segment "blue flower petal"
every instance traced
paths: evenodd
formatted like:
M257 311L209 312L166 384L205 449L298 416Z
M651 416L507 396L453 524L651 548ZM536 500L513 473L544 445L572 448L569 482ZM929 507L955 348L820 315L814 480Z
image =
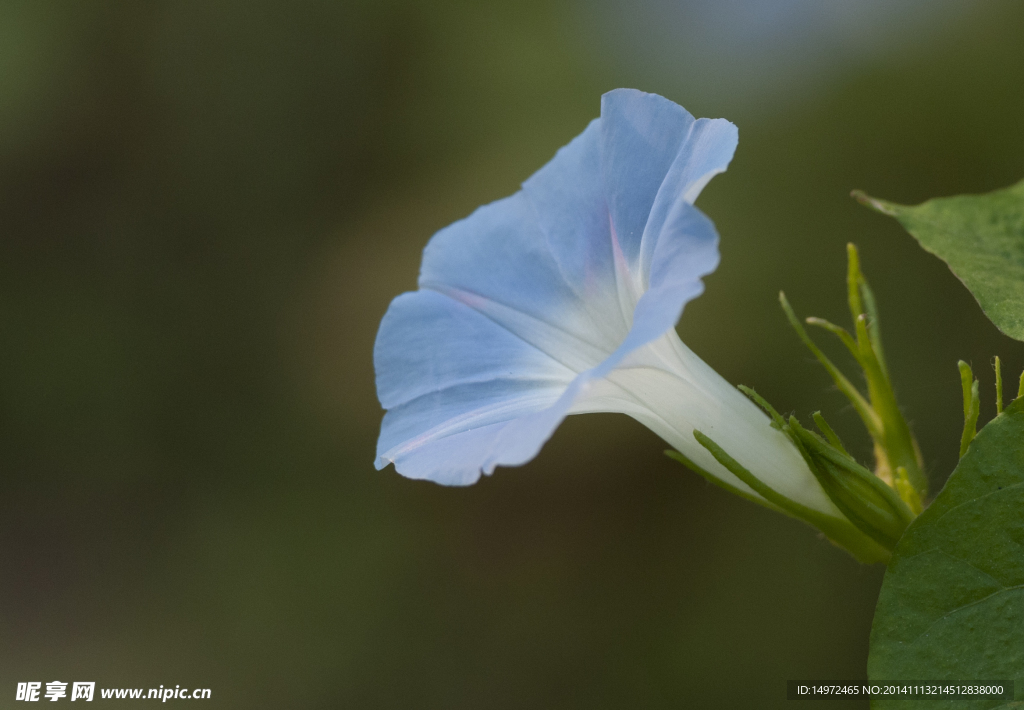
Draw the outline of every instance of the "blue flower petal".
M658 337L673 327L681 315L685 304L703 292L701 277L713 271L719 263L718 236L711 221L697 209L685 201L680 201L676 206L653 241L649 286L635 307L632 327L622 344L594 373L598 376L603 376L619 363L628 353Z
M577 374L466 304L428 289L401 295L393 301L382 322L375 347L378 397L387 410L378 444L378 469L393 461L404 474L450 484L469 484L477 479L492 437L511 419L553 406Z
M734 153L738 138L735 126L726 120L695 119L685 109L662 97L624 88L602 96L602 173L607 203L615 235L627 260L631 262L638 256L642 242L653 236L674 204L681 199L692 204L701 190L714 175L725 170Z
M375 348L378 396L385 409L392 409L415 399L453 387L505 379L527 381L556 380L564 387L577 373L554 360L474 309L454 299L432 291L425 290L401 295L393 301L381 325Z
M620 89L603 96L602 115L511 196L478 209L471 216L438 232L425 249L418 291L395 299L382 322L375 347L378 395L387 412L378 444L378 469L393 461L401 474L448 484L469 484L498 465L518 465L532 458L594 379L607 375L626 355L672 328L686 302L702 292L701 278L718 266L717 235L711 222L690 204L709 178L726 167L736 146L736 128L724 120L695 120L680 107L658 96Z

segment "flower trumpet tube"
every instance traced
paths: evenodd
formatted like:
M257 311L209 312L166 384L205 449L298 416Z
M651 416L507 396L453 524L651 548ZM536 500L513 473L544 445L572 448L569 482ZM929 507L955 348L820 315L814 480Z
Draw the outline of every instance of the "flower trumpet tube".
M511 196L485 206L437 233L425 248L417 291L396 297L382 320L374 351L378 397L386 411L378 443L376 467L394 464L399 474L449 485L470 485L499 466L522 465L534 457L567 414L614 411L632 416L656 432L702 474L747 498L811 521L862 559L883 559L887 553L855 527L827 494L792 441L761 410L690 351L673 330L686 303L703 293L702 279L719 265L718 237L712 222L692 204L709 179L726 169L737 144L737 128L723 119L695 119L679 106L657 95L618 89L602 97L601 115ZM730 458L734 471L693 434L697 430Z

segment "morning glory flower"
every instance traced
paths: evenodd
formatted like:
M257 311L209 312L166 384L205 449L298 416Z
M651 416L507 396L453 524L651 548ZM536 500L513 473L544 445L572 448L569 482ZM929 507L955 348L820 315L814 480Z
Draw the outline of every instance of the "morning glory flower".
M836 540L832 525L853 529L808 467L806 457L754 404L687 348L673 329L686 303L703 293L702 279L719 265L718 236L712 222L692 204L709 180L726 169L737 145L736 126L723 119L696 119L680 106L657 95L622 88L602 96L601 115L511 196L491 203L438 232L425 247L417 291L396 297L382 320L374 351L378 397L385 410L375 463L379 470L392 462L401 475L448 485L470 485L499 466L517 466L532 460L566 415L590 412L622 412L645 424L681 453L693 467L733 491L774 508L792 511L777 501L788 501ZM709 446L695 438L695 429L751 475L737 476Z

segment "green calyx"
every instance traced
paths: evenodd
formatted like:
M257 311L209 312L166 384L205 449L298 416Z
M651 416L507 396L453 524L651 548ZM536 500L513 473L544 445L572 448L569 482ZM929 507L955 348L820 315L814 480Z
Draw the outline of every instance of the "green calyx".
M843 517L831 516L798 503L779 493L752 474L702 431L694 430L694 438L724 467L752 490L756 497L722 482L679 452L669 450L665 453L719 486L815 526L836 544L846 549L860 561L866 563L887 562L897 540L915 515L886 485L852 459L820 413L814 413L815 422L828 440L804 429L793 416L787 421L762 397L752 389L742 385L738 388L765 410L771 418L771 426L786 435L801 454L829 497L833 500Z
M905 501L897 488L891 487L853 459L819 411L812 416L823 436L805 429L793 415L787 421L762 397L750 388L741 386L741 390L764 409L772 419L772 425L787 436L800 453L825 492L840 511L857 530L888 551L892 550L906 528L921 510L920 500L912 488L911 503ZM907 481L901 466L898 480Z
M896 491L847 454L800 425L796 418L791 416L784 431L801 452L810 469L834 504L859 530L890 551L894 548L903 532L916 515L901 498Z
M922 512L927 489L919 448L898 406L884 355L877 305L874 296L860 268L859 255L854 245L848 244L847 300L854 326L853 332L819 318L808 318L805 323L822 328L838 337L858 362L867 385L865 395L847 378L812 340L783 293L779 300L791 326L858 412L874 443L875 467L873 473L855 460L819 411L812 415L819 434L804 428L794 416L785 418L754 390L741 386L741 390L768 413L772 427L783 433L796 448L839 514L832 515L797 504L756 478L703 433L695 430L694 437L715 459L753 491L764 504L815 525L829 538L865 562L886 561L910 523ZM687 466L697 469L688 459ZM699 471L711 480L710 474Z
M850 401L865 425L874 443L875 476L897 495L910 510L919 510L928 488L919 448L899 407L892 386L884 356L878 311L874 295L860 268L858 251L853 244L848 244L847 298L854 327L854 335L841 327L819 318L806 318L806 324L820 327L836 335L851 353L861 368L867 387L867 396L863 395L813 342L784 295L780 291L780 303L790 323L799 337L830 375L838 388ZM837 440L834 434L825 433L834 448Z
M715 483L763 505L814 525L836 544L848 550L861 562L886 562L911 522L923 512L927 489L920 450L898 406L884 354L876 300L861 270L856 246L848 244L847 300L854 327L852 332L820 318L806 318L806 324L822 328L839 338L860 366L866 385L866 394L853 384L812 340L783 293L779 295L782 308L794 330L857 411L874 443L874 472L857 462L819 411L812 414L818 432L807 430L794 416L784 417L751 387L738 387L770 416L770 426L783 433L799 453L836 510L812 509L786 497L753 475L703 432L693 431L694 439L745 486L746 491L723 482L678 452L665 452ZM961 456L974 438L978 414L978 385L966 363L959 363L964 394L965 425L961 443ZM1000 364L996 358L997 409L1002 409ZM1020 394L1024 394L1024 378L1022 374Z
M836 544L846 549L863 563L886 562L905 529L920 511L912 509L896 492L850 456L820 413L815 413L814 418L824 437L807 430L792 416L787 420L752 389L741 386L742 390L771 416L771 426L785 434L800 453L825 492L835 505L842 516L830 515L798 503L774 490L741 465L713 440L701 431L693 430L694 438L725 468L757 494L752 496L724 483L678 452L666 451L667 455L690 468L717 485L815 526Z
M701 475L709 481L724 488L768 507L809 523L819 529L834 543L846 549L863 563L888 562L893 546L888 544L888 538L883 537L884 543L877 538L867 534L852 520L847 512L841 509L845 517L832 516L805 506L782 495L760 480L733 458L713 440L698 430L693 431L694 438L724 467L758 495L752 496L726 484L678 452L669 450L665 453ZM783 432L792 437L789 425L782 422ZM837 483L834 488L843 488L843 483Z

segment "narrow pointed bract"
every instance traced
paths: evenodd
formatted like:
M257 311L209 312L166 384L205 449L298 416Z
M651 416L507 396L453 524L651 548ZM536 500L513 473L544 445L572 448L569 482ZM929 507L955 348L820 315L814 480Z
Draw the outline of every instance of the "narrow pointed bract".
M874 443L875 475L896 491L909 482L915 493L904 497L904 502L912 507L927 495L927 479L924 474L920 450L898 405L884 356L878 311L874 296L860 267L859 253L851 242L847 247L848 262L847 285L848 305L855 328L855 337L841 327L819 318L811 317L804 322L824 329L837 336L855 358L863 373L868 393L866 398L817 346L809 336L783 293L779 294L780 303L787 318L799 337L829 374L838 388L848 399L862 420ZM904 484L896 484L902 477Z
M859 255L854 244L848 244L847 296L856 336L841 327L819 318L810 317L804 322L824 329L837 336L861 366L869 396L864 396L811 339L783 293L779 294L780 304L791 326L857 411L874 443L875 471L870 471L855 461L819 411L812 416L823 437L804 428L794 416L785 421L771 405L748 388L741 388L772 417L774 427L785 433L804 459L826 494L859 534L846 539L830 532L810 517L798 511L794 514L816 525L862 560L886 560L908 526L923 510L927 487L920 450L897 403L883 352L877 304L859 265ZM974 434L977 415L978 383L970 384L970 367L960 362L965 400L965 426L961 448L961 457ZM1002 383L997 359L997 383ZM841 528L840 533L847 537L848 531ZM865 544L865 536L875 544Z

